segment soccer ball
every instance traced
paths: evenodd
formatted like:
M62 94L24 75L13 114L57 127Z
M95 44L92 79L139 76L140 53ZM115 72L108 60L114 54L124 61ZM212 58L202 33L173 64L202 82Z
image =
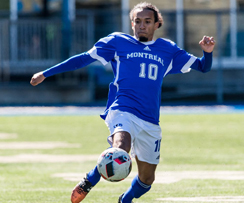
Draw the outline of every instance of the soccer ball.
M97 167L100 174L105 180L112 182L116 182L120 181L124 179L128 176L131 171L132 166L132 162L130 157L128 153L122 149L118 148L110 148L106 150L99 156L97 163Z

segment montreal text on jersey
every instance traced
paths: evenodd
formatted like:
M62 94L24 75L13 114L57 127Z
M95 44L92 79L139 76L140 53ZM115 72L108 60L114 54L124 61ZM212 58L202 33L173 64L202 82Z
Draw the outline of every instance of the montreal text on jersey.
M127 59L132 58L140 57L143 58L154 60L162 64L163 67L164 65L163 59L162 59L156 55L146 53L142 52L133 52L129 54L127 54Z

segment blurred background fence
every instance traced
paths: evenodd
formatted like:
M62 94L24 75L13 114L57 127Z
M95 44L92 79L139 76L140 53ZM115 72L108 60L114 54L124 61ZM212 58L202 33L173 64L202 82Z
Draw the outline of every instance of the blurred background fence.
M50 67L74 55L89 50L97 40L113 32L126 31L132 34L128 17L129 9L121 9L123 1L111 1L103 6L91 4L84 4L82 8L76 5L75 16L70 20L65 17L65 12L60 9L48 15L38 15L31 13L20 13L17 19L11 18L11 11L0 10L0 105L21 105L86 104L105 104L108 91L108 84L114 79L110 66L103 67L98 61L82 69L48 78L46 82L34 88L28 84L32 74ZM238 8L235 0L234 11L232 5L234 0L230 0L230 9L184 9L184 8L161 10L164 18L164 27L156 32L156 37L162 37L170 39L189 52L197 56L202 56L202 52L198 44L203 35L213 35L217 42L214 53L213 70L207 74L203 74L193 71L187 74L171 75L165 78L162 90L162 103L174 102L215 103L237 102L242 103L244 99L244 9Z

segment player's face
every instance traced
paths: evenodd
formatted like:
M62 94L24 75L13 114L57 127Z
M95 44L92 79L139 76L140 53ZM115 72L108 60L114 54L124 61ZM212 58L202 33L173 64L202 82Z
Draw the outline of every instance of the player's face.
M153 39L154 31L158 28L159 24L157 21L155 24L154 13L152 10L145 9L141 10L142 9L138 9L134 11L133 16L132 24L132 28L134 32L135 37L140 41L145 41L143 42L150 41Z

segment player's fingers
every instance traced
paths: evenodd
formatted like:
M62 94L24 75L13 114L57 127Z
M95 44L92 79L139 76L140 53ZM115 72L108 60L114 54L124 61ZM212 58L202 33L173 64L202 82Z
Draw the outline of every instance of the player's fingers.
M204 36L204 44L210 44L210 37L208 36Z
M210 37L210 40L211 44L215 44L216 42L214 39L214 37Z
M200 40L199 44L202 45L203 45L207 44L207 36L205 34L201 40Z
M204 43L204 37L199 41L199 45L203 45Z
M35 86L41 83L45 78L45 77L41 71L40 73L38 73L34 74L32 78L31 79L30 84L34 86Z
M32 86L36 86L37 84L36 78L32 77L31 81L30 82L30 83Z
M214 46L215 42L215 41L213 37L211 35L211 37L204 35L206 36L203 36L202 40L198 43L201 45L206 45L213 44Z
M35 86L41 83L43 81L38 78L33 78L30 83L32 86Z

